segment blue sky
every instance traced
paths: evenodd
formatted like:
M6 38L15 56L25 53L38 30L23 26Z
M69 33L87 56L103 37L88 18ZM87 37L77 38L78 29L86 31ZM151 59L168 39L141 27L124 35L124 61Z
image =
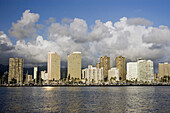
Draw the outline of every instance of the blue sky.
M110 21L114 22L119 20L120 18L125 16L129 18L133 17L141 17L149 20L153 22L154 26L163 25L170 27L170 21L169 23L170 17L170 1L168 0L0 0L0 12L1 16L0 21L0 30L2 30L6 33L11 26L12 22L15 22L21 18L23 12L28 9L35 13L39 13L40 14L40 18L39 23L43 24L50 17L54 17L59 22L64 18L72 18L72 19L76 17L79 18L86 20L87 24L89 25L94 24L95 20L99 19L103 22Z

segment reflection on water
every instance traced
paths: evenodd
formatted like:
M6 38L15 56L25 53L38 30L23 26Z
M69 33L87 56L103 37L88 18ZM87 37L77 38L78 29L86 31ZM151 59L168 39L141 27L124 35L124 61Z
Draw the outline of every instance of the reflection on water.
M78 112L76 113L83 112L85 113L90 112L100 112L104 113L113 112L142 112L170 112L170 87L166 86L157 87L159 86L151 87L136 87L131 87L11 87L7 88L3 87L0 88L0 112L37 112Z

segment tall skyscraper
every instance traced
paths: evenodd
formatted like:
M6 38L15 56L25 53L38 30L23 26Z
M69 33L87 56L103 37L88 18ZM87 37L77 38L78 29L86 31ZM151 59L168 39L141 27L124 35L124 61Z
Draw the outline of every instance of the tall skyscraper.
M99 63L101 68L102 67L103 67L103 71L104 79L106 82L108 78L108 71L110 68L110 57L105 56L100 58L100 63ZM98 67L98 64L95 66Z
M149 60L137 59L137 62L128 62L127 65L127 77L126 75L127 80L135 81L137 78L137 81L150 82L154 81L154 74L153 65L153 61Z
M73 76L73 78L77 78L81 79L81 52L74 52L68 56L68 66L67 77L70 76L69 78L71 79Z
M135 81L137 78L137 62L128 62L127 65L127 72L126 79L131 81Z
M16 83L21 84L23 83L23 59L19 58L10 58L9 61L9 70L8 83L16 81Z
M49 52L48 55L48 71L47 69L48 73L48 77L49 76L48 80L60 80L60 56L56 54L58 53L53 52Z
M119 69L119 80L126 80L126 76L125 63L125 57L119 56L120 57L116 57L115 61L116 65L116 68Z
M137 61L137 73L138 81L144 81L142 82L148 81L149 82L154 81L154 74L153 65L153 61L149 60L143 60L141 59Z
M34 78L36 85L38 81L38 67L34 67Z
M165 76L170 76L170 64L166 63L159 63L159 79L163 78Z

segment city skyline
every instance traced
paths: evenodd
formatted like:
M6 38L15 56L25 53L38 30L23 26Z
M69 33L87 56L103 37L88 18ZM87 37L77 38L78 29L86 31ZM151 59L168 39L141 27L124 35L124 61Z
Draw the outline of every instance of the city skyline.
M116 56L115 64L116 62L116 67L110 67L110 57L104 56L100 58L100 63L98 62L96 63L96 67L92 65L88 65L88 68L86 68L82 69L81 64L81 52L73 52L72 54L68 55L68 64L67 73L65 77L63 78L60 73L60 56L56 55L58 54L54 52L49 52L48 55L48 62L47 73L46 74L46 70L40 72L37 66L33 68L34 72L34 78L32 75L28 75L28 70L26 74L27 75L23 75L23 64L24 59L18 58L9 58L9 67L8 84L16 84L16 83L21 85L25 83L27 84L42 85L42 81L44 81L43 84L47 85L58 84L63 85L66 81L74 85L74 82L79 82L80 84L85 83L86 85L90 85L91 83L96 85L103 84L108 84L108 82L112 85L117 82L119 83L119 81L124 83L126 80L126 83L131 82L136 84L138 82L143 84L148 83L153 84L159 82L169 81L169 77L170 73L168 69L170 68L170 64L166 63L159 63L159 73L154 73L153 61L140 58L137 59L137 62L129 62L125 63L126 58L121 56L117 57ZM127 65L127 69L125 69L125 65Z
M49 113L53 112L72 113L104 113L149 112L154 113L165 112L169 113L170 109L170 34L170 0L0 0L0 91L0 113L10 113L17 112L22 113L26 112L33 113Z
M162 62L170 62L170 32L169 27L170 27L168 19L169 13L168 1L166 0L163 2L158 0L153 2L153 0L147 1L140 1L136 2L133 0L127 1L121 0L120 2L116 0L114 1L109 0L105 2L106 1L99 0L96 6L96 0L79 2L73 0L73 2L56 1L52 1L52 3L48 3L45 1L38 4L43 7L36 8L38 2L29 1L16 3L15 0L9 3L5 1L0 1L1 7L0 8L3 15L0 22L0 53L3 53L0 57L0 64L8 64L8 58L13 57L20 57L24 58L24 66L31 67L39 65L46 65L48 55L45 53L52 52L56 52L61 58L61 67L66 67L67 63L67 56L75 51L79 51L82 52L82 60L83 62L82 67L86 67L90 64L95 65L96 62L99 62L99 58L105 55L109 57L111 61L110 65L113 66L115 65L114 61L116 57L121 55L125 57L127 61L134 61L140 57L153 60L156 65L155 69L158 73L157 63ZM18 8L19 4L21 7L14 13L12 8ZM54 3L50 8L44 5ZM153 7L148 7L152 4L158 4ZM108 7L101 5L104 3L108 4ZM127 7L123 7L125 3ZM76 9L80 7L80 11ZM120 14L116 13L117 10ZM104 7L101 10L100 7ZM2 12L6 10L6 13ZM59 7L54 7L55 5Z

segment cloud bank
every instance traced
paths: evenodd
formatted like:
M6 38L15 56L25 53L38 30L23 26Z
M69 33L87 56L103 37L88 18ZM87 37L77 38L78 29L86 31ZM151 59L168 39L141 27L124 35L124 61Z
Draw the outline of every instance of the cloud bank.
M50 22L47 27L48 27L48 31L43 31L46 32L46 38L37 32L36 22L38 22L40 15L35 13L30 13L30 10L26 10L20 20L17 21L17 23L12 23L12 26L9 31L10 35L17 38L16 44L12 44L9 38L1 30L0 35L0 52L3 53L0 57L3 59L10 57L23 57L27 65L36 63L39 64L47 62L47 52L53 51L60 55L62 62L67 62L67 55L68 55L75 51L79 51L82 52L82 60L83 68L89 64L95 64L101 56L107 55L107 56L111 57L111 64L113 67L115 57L121 55L125 57L129 61L135 61L137 57L142 57L146 59L151 59L158 62L170 61L170 31L168 27L161 25L158 27L152 27L153 23L143 18L131 18L129 19L125 17L114 23L110 21L104 23L99 20L96 20L94 25L87 25L86 21L82 19L78 18L71 19L65 18L60 22L56 22L54 18L50 18ZM30 41L25 41L29 38L34 38Z

